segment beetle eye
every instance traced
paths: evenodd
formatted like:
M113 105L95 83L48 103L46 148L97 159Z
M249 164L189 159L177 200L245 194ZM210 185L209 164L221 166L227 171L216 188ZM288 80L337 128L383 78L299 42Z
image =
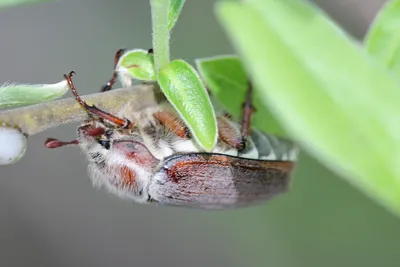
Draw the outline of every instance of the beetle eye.
M108 140L100 140L98 141L100 145L104 147L105 149L109 150L110 148L110 141Z

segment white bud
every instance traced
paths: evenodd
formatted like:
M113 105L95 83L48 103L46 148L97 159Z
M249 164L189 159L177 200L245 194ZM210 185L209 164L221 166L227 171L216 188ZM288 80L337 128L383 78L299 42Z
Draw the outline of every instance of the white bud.
M14 128L4 127L0 127L0 165L6 165L14 163L18 161L24 154L26 150L26 137L18 130Z

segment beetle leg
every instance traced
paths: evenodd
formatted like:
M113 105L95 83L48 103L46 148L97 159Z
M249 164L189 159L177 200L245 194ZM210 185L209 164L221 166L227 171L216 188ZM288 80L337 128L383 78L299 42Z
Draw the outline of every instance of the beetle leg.
M252 91L253 91L251 82L249 85L247 92L245 102L242 107L243 111L243 115L241 123L240 133L230 121L231 115L226 113L221 117L217 117L218 125L218 130L220 139L231 147L236 149L240 151L244 150L246 147L246 140L249 134L250 124L252 115L254 111L254 108L252 104Z
M243 146L242 151L246 146L246 140L249 134L250 127L251 123L251 119L252 115L255 110L254 106L252 104L252 99L253 89L252 84L253 83L249 82L245 102L242 107L243 111L243 116L241 124L241 143L243 143Z
M122 119L108 113L100 109L93 105L88 105L78 94L76 90L75 86L72 81L72 77L75 72L71 71L68 75L64 75L65 80L66 79L69 86L77 102L88 112L93 115L95 115L122 128L127 129L129 129L133 127L133 125L130 121L126 119Z
M185 125L184 123L171 113L169 112L164 111L160 111L153 114L154 117L163 125L178 136L182 138L190 138L190 134L189 130Z
M217 116L218 129L218 133L220 140L227 144L229 146L233 148L238 150L242 150L244 148L244 144L242 141L241 133L237 127L236 128L230 120L231 119L224 116L219 116L218 118Z
M112 77L106 84L102 86L101 91L102 92L108 91L112 89L112 88L115 83L118 76L118 73L116 72L116 68L119 61L119 60L124 53L126 49L120 49L116 52L114 60L114 69Z

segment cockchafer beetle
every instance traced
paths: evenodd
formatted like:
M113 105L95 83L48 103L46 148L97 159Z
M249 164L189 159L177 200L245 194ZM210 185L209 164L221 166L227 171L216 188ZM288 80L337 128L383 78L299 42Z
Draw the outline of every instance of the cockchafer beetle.
M254 129L250 130L250 121L253 110L251 103L252 88L250 84L243 110L243 119L241 125L232 121L228 115L217 116L219 139L213 151L209 154L202 151L190 135L188 129L156 85L144 93L145 97L127 103L116 116L89 105L80 98L71 79L73 72L65 77L78 103L93 117L78 128L78 139L71 142L64 142L54 139L47 139L46 147L53 148L71 144L78 144L89 160L89 174L94 185L104 187L116 195L142 203L156 202L161 204L208 209L224 209L241 207L263 202L287 190L297 154L297 148L293 142L260 132ZM110 90L118 75L114 73L113 78L103 87L102 91ZM116 55L115 64L124 51L119 50Z

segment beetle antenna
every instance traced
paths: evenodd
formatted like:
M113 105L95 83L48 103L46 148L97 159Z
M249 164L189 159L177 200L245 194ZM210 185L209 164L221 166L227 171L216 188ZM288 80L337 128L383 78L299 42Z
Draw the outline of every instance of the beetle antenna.
M116 68L121 57L124 53L127 50L125 49L119 49L116 53L114 59L114 69L112 77L106 84L102 86L101 91L102 92L108 91L111 90L116 81L118 74L116 70Z
M57 139L52 138L48 138L45 142L45 147L53 149L53 148L57 148L69 145L77 145L79 143L78 140L75 140L68 142L61 141Z
M252 115L255 110L252 104L252 100L253 88L252 83L249 81L245 102L242 107L243 111L243 116L241 124L241 135L243 147L242 150L245 148L246 140L249 134L250 127L251 125L251 121Z
M79 95L76 90L75 86L72 81L72 77L75 73L76 72L72 71L67 75L63 75L66 80L77 102L89 113L95 115L120 127L125 129L134 127L133 126L133 125L130 121L126 119L122 119L108 113L100 109L93 105L88 105Z

